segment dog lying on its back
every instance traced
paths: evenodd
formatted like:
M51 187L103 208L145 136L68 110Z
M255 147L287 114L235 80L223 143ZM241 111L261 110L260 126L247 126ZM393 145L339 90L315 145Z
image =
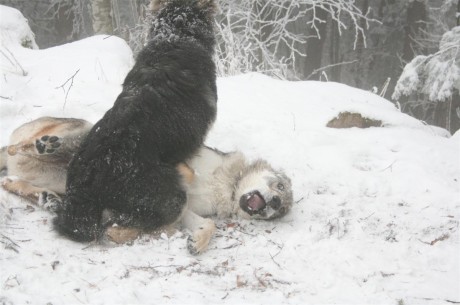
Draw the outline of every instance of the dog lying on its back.
M216 6L213 0L153 0L154 19L147 45L138 55L136 63L125 79L122 91L113 106L91 130L83 142L69 165L65 198L54 221L57 231L77 241L90 241L100 238L105 229L100 219L104 210L112 210L117 217L119 225L145 229L153 229L175 222L185 212L186 194L175 166L190 157L202 144L207 133L215 119L217 98L215 66L213 62L214 38L213 23Z
M202 146L185 164L181 163L177 168L186 185L187 195L187 209L180 220L181 224L192 232L192 238L188 240L188 249L193 254L201 253L206 249L215 229L214 221L204 217L216 215L223 217L238 216L251 219L270 220L284 216L291 208L293 201L292 189L290 180L283 172L276 170L265 161L260 159L250 163L240 152L225 153ZM60 195L64 193L67 165L93 125L80 119L43 117L18 127L11 136L9 146L1 149L0 158L0 170L7 169L9 177L4 178L2 182L3 188L49 210L53 211L61 204ZM101 220L106 226L105 235L111 240L120 243L134 239L143 231L139 228L123 227L119 226L120 218L111 209L104 209Z

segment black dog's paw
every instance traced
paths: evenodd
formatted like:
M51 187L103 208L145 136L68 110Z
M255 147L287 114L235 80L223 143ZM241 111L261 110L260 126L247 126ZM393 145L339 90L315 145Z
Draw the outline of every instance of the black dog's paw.
M62 203L61 197L55 193L50 191L44 191L39 195L39 199L38 204L44 208L52 212L55 212Z
M62 142L61 138L54 136L45 135L40 138L41 139L36 139L35 145L37 150L39 154L51 154L55 153L57 149L61 146L61 142Z

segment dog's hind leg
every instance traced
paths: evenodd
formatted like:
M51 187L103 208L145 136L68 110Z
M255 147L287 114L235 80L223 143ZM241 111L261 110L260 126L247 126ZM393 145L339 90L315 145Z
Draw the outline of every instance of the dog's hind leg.
M11 156L20 155L27 156L46 161L54 160L58 160L68 163L78 148L81 142L81 137L71 138L65 137L61 137L54 135L45 135L40 137L8 146L7 152Z
M21 197L26 199L32 203L51 211L55 211L58 206L61 202L61 197L54 192L43 188L41 188L33 185L27 181L23 180L13 180L9 178L5 178L2 182L3 188L8 191Z

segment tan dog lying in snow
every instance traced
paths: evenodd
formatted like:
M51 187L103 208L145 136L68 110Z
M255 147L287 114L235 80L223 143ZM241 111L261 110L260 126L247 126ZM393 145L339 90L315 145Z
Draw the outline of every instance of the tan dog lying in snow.
M220 217L227 217L234 215L249 219L270 220L284 216L292 206L293 198L290 179L283 173L274 169L264 160L249 161L239 152L225 153L204 146L185 164L181 163L176 168L182 176L187 190L187 207L179 221L184 227L192 231L192 236L188 240L188 249L193 255L205 251L215 230L215 223L210 219L205 217L216 215ZM1 149L0 160L0 169L7 169L9 175L1 181L3 188L36 204L52 211L61 203L61 197L65 192L67 167L73 155L92 126L89 122L79 119L43 117L18 127L12 134L8 146ZM107 210L103 214L107 237L117 242L122 242L136 238L142 232L137 228L126 228L116 225L123 222L113 211Z

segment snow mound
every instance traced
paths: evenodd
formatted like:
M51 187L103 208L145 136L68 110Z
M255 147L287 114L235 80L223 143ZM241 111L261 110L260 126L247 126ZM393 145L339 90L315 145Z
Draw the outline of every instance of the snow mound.
M133 64L134 60L130 49L124 40L114 36L94 36L80 41L42 50L32 50L20 47L15 50L15 61L6 63L1 66L3 75L0 79L2 102L2 109L0 116L2 122L1 139L1 144L5 145L10 133L16 128L19 122L24 123L41 116L59 116L63 117L82 116L86 119L93 122L99 119L102 113L106 111L121 90L121 85L125 76ZM87 109L83 114L81 109Z
M399 112L392 103L371 93L335 83L278 81L257 73L218 79L218 117L206 143L226 151L239 149L250 158L264 158L286 172L292 179L296 203L290 213L280 220L261 222L237 219L217 220L218 230L208 252L198 257L189 256L186 249L187 232L179 232L171 236L144 236L131 244L115 247L74 243L57 235L51 228L51 215L0 189L0 213L9 214L0 218L0 278L1 288L0 303L13 304L41 303L142 304L309 304L439 304L460 302L459 283L460 148L458 132L451 138L440 137L441 132ZM131 52L123 41L115 37L96 36L78 42L40 51L17 47L14 53L23 70L1 63L0 144L5 145L12 130L23 123L44 115L83 118L95 122L111 107L120 91L123 78L133 64ZM382 122L383 127L337 129L326 127L327 123L342 112L359 113L364 117Z
M35 41L35 36L29 27L27 19L21 14L21 12L13 8L1 5L0 6L0 43L3 48L13 46L21 46L26 48L35 49L39 49Z

